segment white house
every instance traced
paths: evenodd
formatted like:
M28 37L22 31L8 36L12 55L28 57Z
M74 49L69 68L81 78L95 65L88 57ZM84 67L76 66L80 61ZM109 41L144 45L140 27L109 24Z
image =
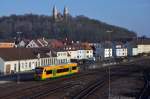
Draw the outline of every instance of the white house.
M93 58L93 50L90 48L86 48L82 46L78 45L71 45L69 46L65 46L64 49L65 50L67 51L70 57L70 59L78 59L79 60L84 59L88 59Z
M57 56L58 64L69 63L70 62L70 58L67 51L63 50L56 50Z
M52 65L53 67L53 65L62 64L70 62L70 58L67 56L67 52L61 51L52 51L49 49L41 49L25 48L10 48L8 49L0 49L0 72L6 74L8 74L16 72L28 71L34 69L35 67L42 66Z
M68 52L70 59L77 59L78 52L76 47L71 45L67 46L66 46L62 49Z
M95 49L95 56L99 59L104 60L102 59L112 58L113 57L112 52L113 54L112 46L112 42L108 41L104 41L106 42L102 42L94 45Z
M114 54L115 57L124 57L128 56L128 51L126 46L124 46L126 45L121 42L115 42L114 45L115 46L113 50L114 50L115 53Z
M41 38L43 39L31 40L26 46L26 48L38 48L47 47L48 46L48 42L44 39L46 38Z
M101 57L101 53L102 45L101 43L96 43L91 46L93 46L95 50L94 51L94 56L97 57Z
M141 53L150 53L150 44L139 44L137 45L138 53L138 54Z
M136 41L134 41L136 45L136 47L134 47L133 52L134 50L134 55L136 55L144 53L150 53L150 39L139 39Z
M9 74L10 73L24 71L31 70L37 66L37 59L35 55L33 54L31 49L24 49L13 48L9 49L0 49L0 71L5 74Z
M25 40L24 42L23 40L19 42L18 47L25 47L26 45Z
M111 58L112 56L112 48L104 48L104 58Z
M117 48L116 51L116 56L119 57L124 57L128 55L127 52L127 48Z
M22 39L18 44L17 47L23 47L24 48L29 44L30 40L26 39Z
M78 53L78 51L76 50L68 50L67 52L69 53L70 57L70 59L77 59Z
M40 48L42 45L36 40L31 40L26 46L26 48Z

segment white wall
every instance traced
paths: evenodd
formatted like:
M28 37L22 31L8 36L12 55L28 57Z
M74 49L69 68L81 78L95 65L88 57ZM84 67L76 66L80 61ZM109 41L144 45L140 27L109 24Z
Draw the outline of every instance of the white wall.
M67 52L60 52L59 55L61 56L55 57L49 57L45 58L33 59L20 60L14 61L2 61L4 60L0 58L0 69L2 72L6 72L6 66L9 65L10 65L10 71L18 72L21 71L28 71L34 69L36 68L34 67L45 66L52 65L61 64L68 63L70 62L70 58L68 57ZM19 69L20 66L20 71Z
M24 41L22 40L23 41L19 42L18 46L21 47L25 47L25 45L26 45Z
M31 59L27 60L21 60L20 63L20 68L21 66L20 70L22 71L25 71L35 69L36 66L37 68L37 59ZM18 63L19 65L19 62Z
M150 53L150 45L137 45L138 51L138 53Z
M52 65L59 64L57 58L58 57L48 57L46 58L40 58L38 62L39 66L45 66Z
M116 56L118 57L127 56L127 48L118 48L120 49L116 49Z
M78 52L76 51L68 51L69 55L70 53L70 58L73 59L77 59Z
M4 64L4 72L6 72L6 66L9 65L10 65L12 71L17 72L18 72L18 61L6 61ZM16 63L16 71L14 67L14 66Z
M93 58L93 50L85 50L85 59L92 58Z
M84 50L77 50L77 59L84 59L85 55L85 54Z
M11 66L11 70L15 72L18 72L19 70L19 65L20 67L20 71L26 71L30 70L35 69L36 65L37 67L36 63L37 65L37 59L30 59L28 60L21 60L17 61L19 60L15 61L9 61L5 62L4 67L4 71L6 71L6 65L10 64L9 65Z
M93 58L93 50L77 50L77 59L86 59Z
M112 48L108 48L104 49L104 58L108 58L112 57Z
M138 48L132 48L132 54L133 56L138 55Z
M70 61L70 57L68 56L68 52L66 51L64 52L57 52L57 59L60 64L63 63L69 63Z

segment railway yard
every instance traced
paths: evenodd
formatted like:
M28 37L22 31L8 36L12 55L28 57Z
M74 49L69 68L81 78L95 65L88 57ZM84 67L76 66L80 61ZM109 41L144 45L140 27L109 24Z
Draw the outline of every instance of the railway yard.
M31 79L25 81L21 80L25 75L24 76L20 76L19 81L17 80L4 83L0 83L0 99L148 99L149 95L149 80L150 62L150 58L144 58L137 60L133 61L115 65L102 67L98 66L94 69L86 69L82 70L77 74L65 77L63 77L55 79L51 79L44 81L35 81ZM31 74L33 77L32 73ZM17 75L16 78L18 77Z

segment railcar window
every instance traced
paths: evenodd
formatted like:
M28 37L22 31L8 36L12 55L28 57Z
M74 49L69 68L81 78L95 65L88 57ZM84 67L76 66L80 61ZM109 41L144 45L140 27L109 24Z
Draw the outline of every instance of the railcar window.
M68 72L69 70L69 68L66 68L62 69L58 69L57 72L58 73L64 72Z
M72 67L72 70L76 70L78 68L76 67Z
M47 72L46 70L46 74L52 74L52 70L48 70Z

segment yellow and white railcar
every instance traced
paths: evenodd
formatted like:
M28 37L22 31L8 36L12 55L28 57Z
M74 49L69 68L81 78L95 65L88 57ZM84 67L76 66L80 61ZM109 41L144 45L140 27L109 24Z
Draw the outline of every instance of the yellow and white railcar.
M79 72L79 68L77 64L78 63L66 63L68 64L64 64L52 66L44 66L38 67L35 69L35 73L34 78L37 80L45 80L49 78L53 78L69 75L74 74Z

